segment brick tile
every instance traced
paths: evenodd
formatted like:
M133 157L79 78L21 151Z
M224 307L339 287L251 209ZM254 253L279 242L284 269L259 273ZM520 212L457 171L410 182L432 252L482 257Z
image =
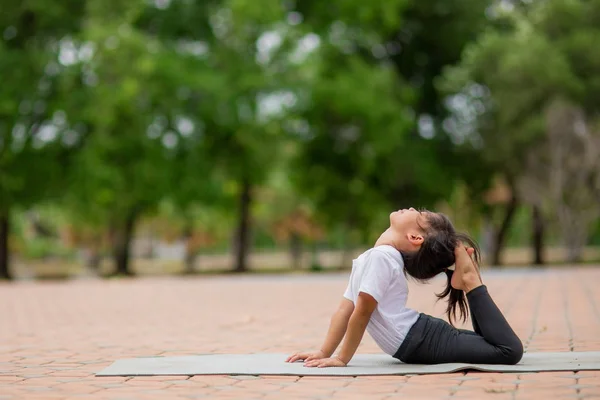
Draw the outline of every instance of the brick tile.
M83 384L74 382L72 383L65 383L59 386L56 386L55 389L65 393L83 394L90 393L95 393L103 389L93 385Z
M19 376L15 376L5 375L6 376L0 375L0 385L7 383L16 382L24 380L25 378Z
M93 373L89 372L80 371L74 370L67 370L63 371L55 371L48 373L48 375L56 377L81 377L81 378L93 376Z
M600 398L600 371L512 374L474 372L418 376L337 377L241 376L115 377L95 377L95 373L121 358L209 353L290 352L318 347L347 278L347 274L326 276L233 278L229 277L177 279L169 278L149 278L112 281L91 280L57 283L4 284L0 293L0 307L8 307L12 313L0 313L0 331L0 396L13 396L17 399L170 399L211 398L312 399L475 399ZM600 296L590 285L600 280L600 268L573 268L567 271L550 268L526 277L510 269L491 273L484 277L492 295L530 351L597 351L600 347L598 336ZM444 304L432 302L432 294L441 287L438 281L428 285L412 285L409 304L423 312L442 315ZM377 346L366 336L359 352L378 352ZM241 290L247 294L242 308L234 296ZM312 324L297 324L298 315L310 318ZM219 311L202 306L210 302L219 303ZM303 295L309 288L311 297Z
M124 377L97 377L95 376L91 379L87 379L88 382L92 383L115 383L124 382L132 378ZM74 379L78 381L84 380L80 378L62 378L65 379L72 380ZM60 378L57 380L62 381Z
M227 376L193 376L188 380L193 381L201 382L210 385L222 385L233 384L237 382L237 381Z
M49 387L56 386L62 384L62 383L51 377L41 377L39 378L31 378L16 382L16 385L27 386L40 386Z

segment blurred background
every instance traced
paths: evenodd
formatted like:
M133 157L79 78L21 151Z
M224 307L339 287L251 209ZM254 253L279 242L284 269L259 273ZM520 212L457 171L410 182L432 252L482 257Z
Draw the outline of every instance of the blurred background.
M225 271L318 271L351 267L351 258L371 245L388 225L389 211L412 206L447 212L459 230L470 232L481 244L487 266L592 263L600 260L600 0L327 0L24 0L0 0L0 279L198 273Z

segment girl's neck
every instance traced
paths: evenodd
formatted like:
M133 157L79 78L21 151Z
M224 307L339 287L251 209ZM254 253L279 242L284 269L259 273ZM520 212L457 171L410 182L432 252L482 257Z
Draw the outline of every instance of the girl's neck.
M397 236L394 232L391 227L386 230L386 231L382 233L378 239L375 244L375 247L383 245L389 245L399 250L398 246L397 245Z

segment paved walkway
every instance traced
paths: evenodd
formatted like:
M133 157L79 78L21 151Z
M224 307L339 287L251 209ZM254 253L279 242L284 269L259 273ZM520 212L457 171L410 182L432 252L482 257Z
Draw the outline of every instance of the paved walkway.
M187 355L205 353L289 352L318 347L327 328L330 315L337 305L345 288L346 274L273 277L258 276L129 279L108 281L88 280L65 282L0 284L0 399L196 399L200 398L263 399L439 399L443 398L462 399L567 399L600 398L600 371L575 373L565 372L531 374L465 373L422 376L362 377L357 378L189 376L169 377L102 378L93 375L116 359L140 356ZM492 295L524 342L527 351L577 351L600 350L600 268L567 269L534 271L514 270L504 272L484 271L483 275ZM428 285L412 285L410 306L437 316L443 314L443 303L434 304L433 291L441 288L441 280ZM358 352L377 352L375 344L368 337Z

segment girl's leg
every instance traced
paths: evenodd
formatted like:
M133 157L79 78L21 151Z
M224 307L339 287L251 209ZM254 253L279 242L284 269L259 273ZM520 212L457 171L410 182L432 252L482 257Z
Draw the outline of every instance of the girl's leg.
M471 318L474 331L476 333L480 335L482 335L481 330L477 321L476 317L471 313Z
M473 314L478 323L482 336L472 332L458 330L443 320L427 316L422 317L412 328L396 356L403 362L425 364L450 363L515 364L522 358L523 350L522 344L506 320L489 295L485 286L480 286L468 293L467 297Z
M519 362L523 354L523 345L489 295L486 287L482 284L477 267L465 250L463 252L457 251L456 266L452 279L452 286L465 291L477 333L460 331L443 320L423 315L419 319L411 329L395 356L404 362L429 364L438 363L454 363L515 364Z
M455 270L452 276L452 287L459 288L467 292L483 284L479 267L473 259L474 249L460 249L455 251L456 261ZM476 314L471 311L471 318L474 332L480 335L482 334L479 325Z
M471 330L459 329L460 332L467 334L476 334L482 336L481 331L478 324L475 316L471 312L471 318L473 329L474 330Z
M485 338L490 344L509 347L522 354L523 349L521 342L489 294L486 286L482 285L467 293L467 298L471 312L477 322L479 330L479 334Z
M473 260L467 251L462 249L456 251L456 265L455 272L452 277L456 285L465 291L471 314L474 328L477 334L481 335L488 342L493 345L500 346L507 346L513 349L522 356L522 344L490 296L485 285L483 285L478 265Z

